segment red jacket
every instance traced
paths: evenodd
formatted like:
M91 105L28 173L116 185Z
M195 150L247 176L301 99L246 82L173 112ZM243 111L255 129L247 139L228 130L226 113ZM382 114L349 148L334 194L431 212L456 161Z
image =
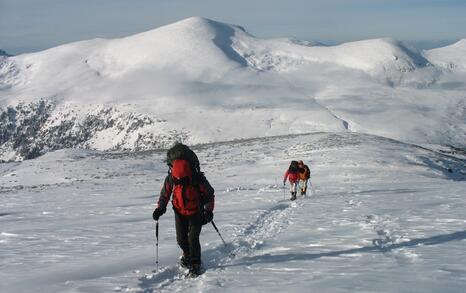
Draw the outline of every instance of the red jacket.
M175 185L173 176L170 174L165 177L164 185L161 190L158 202L158 207L166 208L171 197L173 207L176 212L182 215L191 216L201 211L202 210L213 211L214 207L214 190L203 174L197 176L198 178L191 179L191 184L187 185L184 191L182 185Z
M288 177L289 182L292 183L296 183L299 179L298 172L291 172L288 170L287 170L284 176L283 182L284 180L284 183L287 179Z

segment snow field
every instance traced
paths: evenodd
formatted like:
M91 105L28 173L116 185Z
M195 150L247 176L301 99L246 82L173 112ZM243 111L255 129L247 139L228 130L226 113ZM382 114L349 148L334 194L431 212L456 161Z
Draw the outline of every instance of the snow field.
M160 272L155 274L155 224L150 217L166 170L163 152L124 154L69 150L53 152L34 160L0 165L1 194L0 229L2 292L46 291L53 292L236 292L306 292L310 291L329 292L436 292L441 291L460 292L466 282L466 261L464 251L466 220L464 216L464 161L456 157L383 138L368 135L321 133L297 136L286 136L202 145L196 148L203 169L216 190L215 222L229 245L225 248L211 225L204 226L201 235L204 263L208 272L196 279L183 279L175 265L180 252L175 239L173 214L170 208L160 221ZM311 168L315 193L292 203L284 199L281 180L291 158L303 159Z

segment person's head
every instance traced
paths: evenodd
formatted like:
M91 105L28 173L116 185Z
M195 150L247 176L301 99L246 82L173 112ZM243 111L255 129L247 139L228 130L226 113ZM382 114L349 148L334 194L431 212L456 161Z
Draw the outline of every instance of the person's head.
M299 160L298 163L299 166L304 166L304 164L302 160Z

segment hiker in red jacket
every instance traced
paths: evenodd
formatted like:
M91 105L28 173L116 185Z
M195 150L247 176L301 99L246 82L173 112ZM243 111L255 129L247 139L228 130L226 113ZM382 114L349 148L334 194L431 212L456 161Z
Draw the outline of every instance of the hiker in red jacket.
M298 166L298 162L296 161L292 161L289 167L284 176L283 183L285 185L287 179L289 180L290 186L291 197L290 200L296 200L297 186L299 180L299 176L298 171L299 171Z
M190 275L199 275L201 272L201 248L199 238L200 233L203 225L211 222L213 218L214 200L214 190L203 174L199 169L199 165L196 155L195 159L197 162L193 162L184 155L177 159L171 161L169 149L167 161L170 167L169 173L166 177L162 188L160 194L157 207L153 213L153 219L158 221L159 217L165 213L167 205L171 198L174 211L177 242L183 253L180 259L180 265L189 269ZM184 151L187 146L179 144L171 148L179 147Z

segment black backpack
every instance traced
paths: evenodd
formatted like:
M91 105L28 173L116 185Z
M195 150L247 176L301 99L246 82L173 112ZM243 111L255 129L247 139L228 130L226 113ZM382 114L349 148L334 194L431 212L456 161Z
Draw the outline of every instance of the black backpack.
M291 163L288 169L290 171L288 172L294 173L298 172L299 166L298 161L291 161Z
M193 174L200 173L200 164L197 155L187 146L181 143L176 143L175 145L170 148L167 152L167 157L166 161L167 165L171 168L172 166L172 162L175 160L182 159L188 161L193 172Z

